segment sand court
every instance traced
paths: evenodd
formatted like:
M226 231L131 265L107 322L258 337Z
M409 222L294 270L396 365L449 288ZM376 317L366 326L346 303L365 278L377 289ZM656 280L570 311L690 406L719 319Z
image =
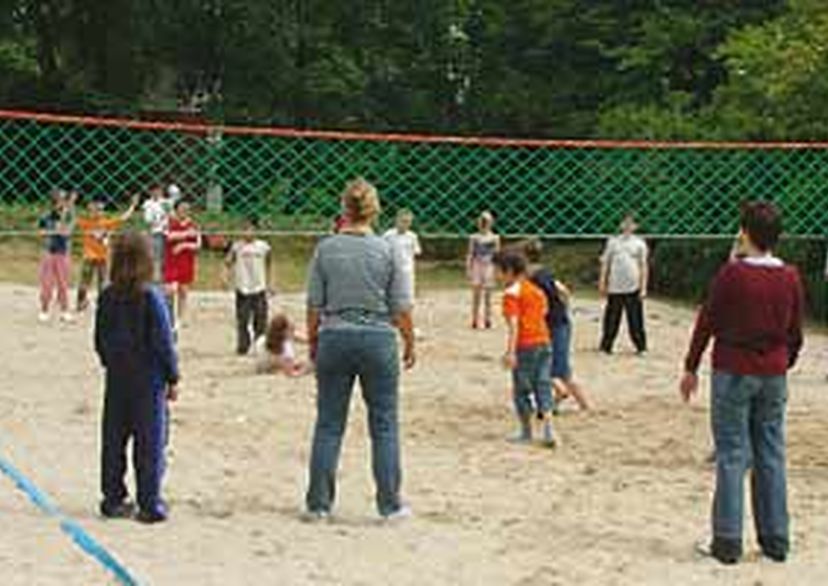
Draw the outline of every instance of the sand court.
M694 315L690 309L653 301L648 304L650 355L635 357L623 329L615 357L596 354L600 313L599 301L575 299L574 367L597 409L586 415L567 405L555 422L563 444L557 451L506 443L515 426L509 394L509 375L499 364L504 343L501 323L491 332L467 329L467 291L425 291L416 317L425 333L416 370L404 375L402 411L405 493L416 514L410 522L389 528L375 521L364 407L356 398L343 453L335 523L316 527L299 521L314 414L313 380L255 375L252 361L234 356L233 302L229 293L200 293L195 296L191 324L181 334L182 385L180 402L173 406L171 459L165 490L173 512L169 524L152 527L98 520L98 434L103 382L91 346L91 318L69 325L35 323L35 289L4 284L0 289L0 312L6 316L2 347L4 384L0 385L0 445L2 452L148 585L297 584L504 584L508 585L631 584L823 585L828 582L828 398L825 393L826 337L810 332L801 363L791 375L789 414L789 481L793 528L793 556L783 567L758 559L752 535L748 538L746 562L732 569L695 557L693 543L708 536L708 514L713 472L706 460L710 447L706 387L700 401L688 408L678 400L677 382ZM4 478L0 478L0 576L3 584L105 584L111 579L45 518ZM297 322L303 314L302 297L288 294L279 300Z

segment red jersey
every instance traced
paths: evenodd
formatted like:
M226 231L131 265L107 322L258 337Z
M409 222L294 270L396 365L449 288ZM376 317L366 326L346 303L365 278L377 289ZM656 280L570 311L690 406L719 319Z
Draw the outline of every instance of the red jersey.
M164 265L164 282L169 283L175 283L187 285L191 284L195 279L196 251L190 248L180 250L180 245L185 244L199 245L200 239L197 224L191 219L182 220L171 216L168 223Z

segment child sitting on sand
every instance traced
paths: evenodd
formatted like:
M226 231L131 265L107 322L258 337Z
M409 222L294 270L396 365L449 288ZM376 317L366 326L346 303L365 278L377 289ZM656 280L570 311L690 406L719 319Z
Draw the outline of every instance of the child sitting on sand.
M256 367L256 372L260 374L283 374L290 377L297 377L308 373L310 369L306 364L296 358L295 343L307 341L303 337L298 335L295 330L295 326L285 314L277 314L270 321L265 335L256 340L254 351Z
M508 328L507 349L504 358L505 365L512 370L514 404L521 426L517 441L528 442L532 440L533 395L538 415L543 422L544 443L552 448L556 445L551 418L553 407L551 376L551 362L550 335L545 319L548 308L546 297L542 290L530 281L526 273L527 269L526 261L522 255L514 252L503 252L495 255L494 260L498 280L505 286L503 301L503 312Z

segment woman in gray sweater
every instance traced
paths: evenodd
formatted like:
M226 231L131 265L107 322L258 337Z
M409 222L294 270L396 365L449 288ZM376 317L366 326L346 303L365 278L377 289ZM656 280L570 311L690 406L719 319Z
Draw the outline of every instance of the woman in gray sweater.
M311 358L316 364L317 394L317 415L310 466L310 484L306 499L308 520L325 520L330 516L335 497L337 467L354 381L359 379L368 412L372 450L373 472L377 488L377 504L380 515L387 520L410 516L410 511L403 504L400 496L401 478L398 421L399 374L400 366L396 329L400 331L404 343L403 361L406 368L414 367L415 359L410 278L392 244L374 234L371 227L381 210L377 192L369 182L358 179L347 186L343 199L347 222L339 233L325 239L318 245L311 265L308 289L308 330Z

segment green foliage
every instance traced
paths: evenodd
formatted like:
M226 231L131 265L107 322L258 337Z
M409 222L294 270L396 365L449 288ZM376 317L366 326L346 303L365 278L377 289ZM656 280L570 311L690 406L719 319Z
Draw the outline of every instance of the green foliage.
M653 242L651 288L657 294L699 303L704 299L710 283L729 256L732 240L712 240L702 241L690 239L686 240L666 240ZM800 272L805 290L807 311L812 317L823 319L828 315L828 290L824 276L825 258L825 244L820 240L785 239L781 243L776 253L787 262L796 266Z
M828 97L828 55L824 41L828 32L828 5L820 0L592 0L360 0L348 3L319 0L82 0L1 0L0 5L0 105L129 114L150 110L196 109L229 122L252 122L315 127L560 137L608 136L621 138L740 139L820 139L828 135L828 121L821 115Z

